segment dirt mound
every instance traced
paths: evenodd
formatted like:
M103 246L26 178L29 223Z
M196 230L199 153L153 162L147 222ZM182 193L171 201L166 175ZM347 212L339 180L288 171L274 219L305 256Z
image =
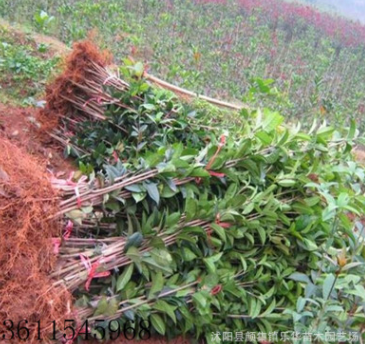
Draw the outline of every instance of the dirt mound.
M37 109L29 107L25 108L5 105L0 103L0 135L8 139L15 145L41 162L40 164L59 177L69 175L69 173L76 169L72 161L63 159L63 147L53 142L50 136L38 128L36 118Z
M30 331L27 343L39 343L36 338L37 334L37 321L41 320L41 338L45 338L45 333L51 331L52 321L61 322L68 313L71 306L71 296L67 291L53 288L52 283L48 276L55 262L51 237L58 237L60 233L60 227L58 222L54 220L46 220L50 215L56 213L58 208L58 199L48 180L47 176L38 161L4 137L0 137L0 280L0 323L7 319L12 320L15 329L21 320L27 320L28 324L22 323L22 326L27 326ZM15 339L6 343L20 343L15 332ZM6 338L10 338L11 332L5 331ZM21 335L26 338L26 331L21 331Z

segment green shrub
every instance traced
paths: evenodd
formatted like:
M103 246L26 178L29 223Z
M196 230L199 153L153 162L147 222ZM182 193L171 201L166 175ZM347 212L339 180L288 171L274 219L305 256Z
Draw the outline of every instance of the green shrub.
M267 109L251 111L245 110L225 116L218 116L225 111L215 110L217 118L210 116L211 106L186 104L167 91L154 88L143 79L143 66L127 62L121 71L128 84L99 67L73 93L68 112L63 115L62 135L74 132L65 150L79 159L81 170L89 175L90 181L77 198L72 193L63 203L63 213L74 222L77 244L66 240L59 258L66 264L56 276L74 291L82 317L92 324L100 318L106 321L101 325L110 333L106 322L116 318L120 327L134 319L134 332L138 332L140 319L148 320L155 332L171 337L180 334L188 334L212 342L212 333L228 331L260 332L264 333L292 331L316 334L323 337L329 332L361 333L364 322L365 280L364 218L365 200L363 195L364 171L352 158L351 150L359 135L354 124L340 132L325 124L314 124L308 132L302 132L299 125L290 128L283 125L283 116ZM80 254L87 256L107 275L84 287L85 271L73 258Z

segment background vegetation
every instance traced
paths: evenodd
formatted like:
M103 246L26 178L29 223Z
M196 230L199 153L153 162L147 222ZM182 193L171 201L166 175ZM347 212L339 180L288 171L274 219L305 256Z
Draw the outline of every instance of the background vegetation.
M353 117L362 127L362 117L365 111L364 95L365 71L365 28L359 24L318 12L312 8L290 3L271 0L205 0L185 1L127 0L119 1L65 0L60 2L52 0L33 1L17 0L13 1L3 0L0 4L0 15L10 20L25 23L44 33L53 34L68 44L87 36L89 31L96 28L101 43L115 54L116 62L128 55L147 62L151 72L172 82L205 94L274 108L292 119L301 119L308 123L315 117L329 120L341 126Z
M0 102L21 105L35 105L37 101L44 89L47 80L58 64L60 60L50 49L48 44L35 41L30 33L19 32L0 22Z

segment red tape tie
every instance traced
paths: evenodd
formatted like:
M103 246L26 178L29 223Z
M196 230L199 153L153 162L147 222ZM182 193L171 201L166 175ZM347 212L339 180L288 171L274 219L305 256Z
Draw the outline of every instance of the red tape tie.
M99 97L93 97L86 101L83 105L84 109L90 102L95 100L99 105L102 103L103 99L100 95Z
M226 175L223 173L211 171L208 171L211 176L214 176L220 178L224 177Z
M216 217L215 223L221 227L226 229L231 227L232 225L231 223L227 222L221 222L220 219L220 214L218 213Z
M221 222L220 220L220 216L219 212L216 216L215 223L221 227L226 229L231 227L232 225L231 223L227 222ZM212 246L212 242L211 235L213 230L210 226L208 230L207 229L207 234L208 242L209 246Z
M112 154L115 161L116 164L119 160L119 157L117 152L114 150Z
M84 255L80 254L80 258L88 272L88 276L87 280L85 284L85 288L88 292L89 290L92 279L97 278L107 277L111 275L110 271L108 271L97 273L96 271L100 264L100 260L96 261L95 263L91 264L89 258L85 257Z
M67 240L69 239L72 233L73 227L73 222L70 220L69 220L65 228L65 230L63 236L64 239Z
M58 255L60 250L61 243L61 239L59 238L52 238L53 252L56 255Z
M225 135L221 135L217 150L207 164L205 168L209 173L212 176L220 178L226 177L224 173L211 171L210 169L216 159L222 148L225 145L226 141L226 137ZM202 179L202 178L198 177L200 178L195 178L196 183L199 184L201 183Z
M222 284L221 286L220 284L212 288L210 293L211 295L215 295L221 292L222 288Z

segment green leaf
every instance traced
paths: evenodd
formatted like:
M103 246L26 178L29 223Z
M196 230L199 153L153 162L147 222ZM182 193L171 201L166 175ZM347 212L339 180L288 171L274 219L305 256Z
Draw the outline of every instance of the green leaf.
M188 234L182 233L181 233L177 236L177 240L180 241L185 241L189 242L193 244L196 244L196 239L192 236Z
M302 312L304 308L306 303L306 299L302 297L300 297L297 299L296 310L298 313Z
M145 199L146 195L146 193L145 192L139 193L134 193L133 191L132 196L136 203L138 203Z
M76 210L78 209L74 210L73 210L67 213L66 212L66 216L72 220L77 224L81 225L82 224L82 220L85 216L85 214L80 210Z
M136 184L132 184L130 185L124 187L124 188L129 191L131 192L138 193L145 191L146 190L142 189L140 185Z
M177 192L170 189L172 188L168 187L170 186L164 185L162 191L160 195L161 198L170 198L176 195Z
M158 270L160 270L168 274L173 272L171 267L169 266L165 266L160 264L156 262L153 258L147 257L142 259L145 263Z
M134 263L139 264L141 262L142 258L140 251L139 252L138 248L132 246L132 247L129 248L126 253L126 256L134 262Z
M298 282L303 282L308 284L312 282L311 281L310 278L306 275L302 273L296 272L292 274L288 277L291 279Z
M119 212L121 210L121 206L119 202L114 201L110 201L106 203L105 206L107 209L112 210L116 212Z
M119 303L117 299L115 298L111 298L108 304L108 308L106 313L104 314L107 316L111 316L115 315L119 308Z
M165 281L161 271L159 271L155 273L152 273L152 285L149 294L148 298L150 299L156 297L156 296L163 288Z
M124 174L124 170L120 170L116 167L111 165L105 165L103 166L108 177L111 183L113 184L115 179L123 175Z
M171 227L177 225L181 217L181 214L178 212L176 212L171 214L166 217L166 227Z
M146 189L148 194L156 203L158 205L160 201L160 197L158 187L157 189L157 184L153 183L145 183L143 184L145 188Z
M259 233L260 238L262 245L265 245L266 239L266 233L265 229L261 227L257 227L257 229Z
M203 308L205 308L207 304L207 302L206 297L201 293L203 292L196 292L198 293L194 293L192 297L195 304L200 307Z
M116 288L117 292L118 292L124 289L124 288L130 280L133 273L134 268L133 264L129 264L124 270L122 274L122 275L119 276L116 284Z
M251 213L254 208L255 204L253 203L249 203L244 209L242 212L243 215L247 215L247 214Z
M156 106L153 104L142 104L141 106L143 107L147 110L156 110Z
M129 236L126 243L124 248L124 252L127 252L129 248L133 246L134 247L138 247L142 244L143 240L143 237L141 233L140 232L136 232Z
M261 302L253 297L250 300L249 314L253 319L259 316L261 309Z
M264 317L272 313L276 306L276 301L274 298L273 300L269 306L267 308L260 316L260 317Z
M280 153L281 153L279 149L276 149L272 151L272 153L266 156L265 157L266 162L269 164L274 164L280 157Z
M356 285L355 288L356 289L348 290L347 293L358 296L364 301L365 299L365 288L361 285Z
M144 71L144 67L143 63L139 62L137 62L134 67L133 69L134 69L135 74L137 77L141 77L143 75Z
M225 244L227 240L226 236L225 229L217 224L213 223L212 222L211 226L214 231L215 232L217 233L221 240L222 240Z
M305 203L310 207L312 207L320 202L320 198L319 196L315 196L313 197L312 197L304 199Z
M169 315L169 316L173 321L176 325L176 318L175 313L176 305L175 307L170 305L166 302L160 299L156 301L152 308L156 310L158 310Z
M107 298L104 296L102 296L102 297L98 303L97 308L94 314L94 316L100 315L104 315L107 311L108 309L108 305Z
M161 265L166 266L171 266L171 265L173 261L172 257L168 250L165 249L161 247L162 248L158 248L156 247L151 250L150 249L150 254L153 259L158 263Z
M237 151L235 153L234 158L242 158L244 155L249 153L250 148L252 144L252 141L248 139L246 139L242 142L241 142L239 146Z
M323 297L326 301L328 299L333 288L335 283L336 279L335 275L331 274L328 274L323 283L323 287L322 291Z
M359 266L364 265L365 263L359 262L354 262L346 264L342 269L342 272L346 271L350 269L355 268Z
M217 254L208 258L204 258L203 260L206 265L208 272L213 274L217 272L216 271L215 263L220 260L223 254L223 252L221 252Z
M280 186L285 187L293 187L296 183L296 181L292 179L283 179L285 180L280 180L277 182Z
M228 201L236 195L238 190L238 184L236 183L232 183L228 188L226 192L225 191L224 199Z
M317 139L322 140L324 141L321 142L326 142L323 140L325 140L331 137L332 137L333 131L334 133L334 128L330 127L327 127L323 126L323 127L318 129L317 134Z
M166 327L164 322L160 315L156 314L151 314L151 323L155 330L162 335L164 335L166 331Z
M255 136L266 146L270 145L273 139L273 138L264 131L258 131Z
M298 133L294 136L297 138L305 141L310 141L312 140L311 136L304 133Z
M356 121L352 119L350 122L350 126L347 138L349 140L353 140L355 138L356 130Z
M188 295L194 294L192 293L196 290L193 288L187 288L185 289L179 290L176 294L175 296L178 298L182 298ZM179 312L180 310L182 308L179 308Z
M315 242L310 240L306 238L304 238L303 241L304 246L305 246L308 251L317 251L318 249L318 247Z
M202 177L202 178L206 177L210 177L210 175L208 171L207 170L200 167L193 169L189 174L190 177Z
M185 247L182 248L182 249L184 261L189 262L195 260L197 257L198 256L194 254L189 248Z
M285 117L281 116L278 112L273 112L267 109L265 109L263 114L264 116L264 120L262 123L262 127L264 131L269 132L275 129L283 122L284 118Z
M189 221L193 219L196 213L197 209L197 203L195 199L191 198L187 198L186 203L185 209L186 215L186 220Z

